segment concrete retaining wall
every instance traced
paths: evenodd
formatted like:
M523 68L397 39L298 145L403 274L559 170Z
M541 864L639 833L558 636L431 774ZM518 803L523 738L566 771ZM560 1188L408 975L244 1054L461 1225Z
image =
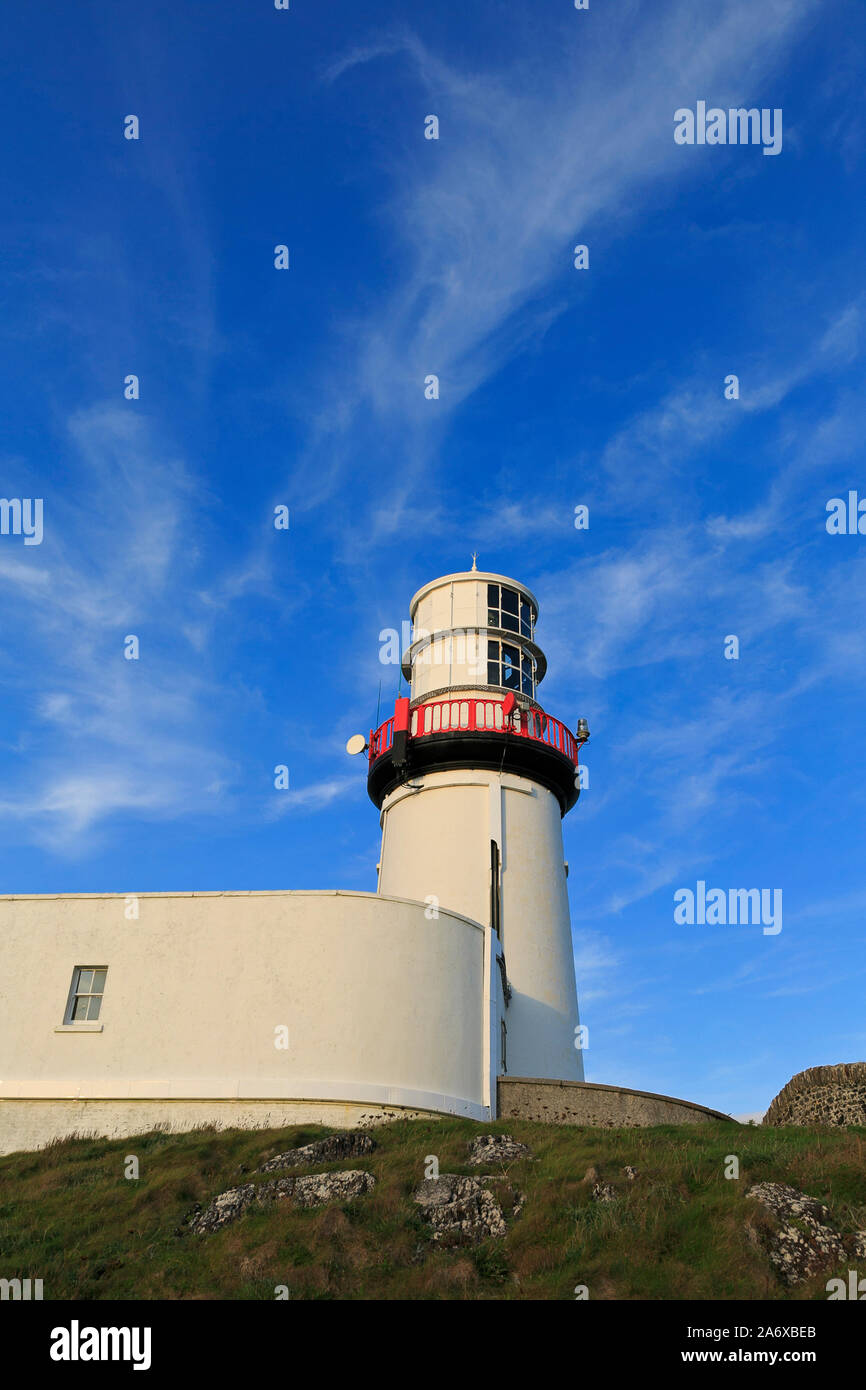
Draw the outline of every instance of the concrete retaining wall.
M640 1127L664 1124L702 1124L723 1121L734 1123L732 1117L696 1104L666 1096L602 1084L500 1076L498 1080L498 1115L499 1119L520 1118L558 1124L569 1124L593 1127Z

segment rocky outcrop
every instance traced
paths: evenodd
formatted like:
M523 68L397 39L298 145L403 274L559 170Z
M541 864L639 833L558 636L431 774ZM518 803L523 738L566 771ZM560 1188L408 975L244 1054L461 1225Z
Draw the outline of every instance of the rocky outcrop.
M866 1125L866 1061L811 1068L795 1075L773 1100L762 1123L770 1126L820 1124L837 1126Z
M282 1170L318 1162L364 1156L374 1151L377 1143L370 1135L359 1131L347 1131L332 1135L304 1146L280 1153L260 1166L259 1173Z
M602 1182L597 1182L593 1185L592 1192L592 1196L593 1200L603 1202L611 1202L617 1200L617 1193L614 1187L610 1183Z
M471 1141L469 1146L470 1154L468 1160L468 1166L489 1166L493 1164L505 1165L518 1160L531 1157L531 1151L528 1146L517 1141L507 1134L499 1135L480 1135Z
M501 1181L490 1177L470 1177L446 1173L436 1178L424 1180L413 1192L413 1199L421 1209L421 1216L432 1228L433 1240L447 1245L474 1244L489 1238L505 1236L507 1230L505 1212L489 1185ZM523 1196L508 1187L507 1192L510 1217L517 1216L523 1205Z
M765 1250L781 1281L788 1286L799 1284L811 1275L837 1266L846 1258L846 1251L842 1239L832 1227L829 1209L819 1201L788 1186L763 1181L752 1186L745 1195L754 1199L772 1220L764 1227L746 1226L750 1238Z
M357 1169L277 1179L263 1184L250 1183L221 1193L203 1210L198 1205L184 1223L196 1234L210 1234L240 1217L253 1205L266 1205L281 1200L290 1200L293 1205L302 1208L312 1208L334 1201L346 1201L371 1191L376 1182L372 1174Z

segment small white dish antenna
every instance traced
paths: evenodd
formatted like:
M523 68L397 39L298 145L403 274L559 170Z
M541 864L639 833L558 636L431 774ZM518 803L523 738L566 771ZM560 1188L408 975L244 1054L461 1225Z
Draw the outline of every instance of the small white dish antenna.
M367 742L363 734L357 734L350 737L346 744L346 750L349 755L356 755L366 750L368 746Z

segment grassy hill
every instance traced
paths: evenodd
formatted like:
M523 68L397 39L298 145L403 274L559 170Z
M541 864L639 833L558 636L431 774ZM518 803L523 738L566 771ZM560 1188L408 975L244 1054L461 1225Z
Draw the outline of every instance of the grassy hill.
M42 1278L45 1299L273 1299L278 1284L300 1299L573 1299L576 1284L588 1285L590 1299L825 1299L826 1273L790 1292L781 1287L764 1254L747 1237L746 1222L760 1223L760 1213L742 1195L754 1181L784 1182L827 1203L840 1230L866 1229L866 1129L769 1129L718 1125L604 1131L508 1120L486 1127L466 1120L399 1121L371 1130L378 1147L366 1157L312 1165L297 1172L363 1168L376 1176L375 1190L346 1204L299 1211L285 1202L254 1210L213 1235L176 1234L191 1208L238 1184L266 1179L254 1172L267 1157L330 1133L316 1125L266 1131L197 1131L182 1135L155 1133L118 1141L83 1139L0 1158L0 1277ZM482 1132L508 1133L529 1146L535 1158L509 1164L507 1181L526 1195L525 1205L504 1236L470 1248L439 1249L410 1194L424 1176L427 1155L436 1155L441 1173L479 1174L465 1163L469 1139ZM616 1201L598 1202L583 1177L590 1166L618 1191ZM724 1178L726 1155L740 1157L739 1181ZM124 1177L126 1156L139 1159L139 1180ZM622 1172L627 1164L638 1170L633 1182Z

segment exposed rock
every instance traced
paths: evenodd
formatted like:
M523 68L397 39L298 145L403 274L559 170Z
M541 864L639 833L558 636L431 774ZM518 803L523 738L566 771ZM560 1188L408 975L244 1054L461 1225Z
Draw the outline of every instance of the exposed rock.
M632 1166L626 1165L623 1170L628 1180L633 1182L638 1176L638 1171Z
M596 1182L592 1190L592 1196L594 1200L604 1202L610 1202L617 1199L617 1193L611 1184L603 1182Z
M788 1186L763 1181L751 1187L745 1195L756 1200L765 1211L776 1219L772 1229L759 1232L748 1226L750 1236L764 1247L772 1264L783 1283L790 1286L800 1283L811 1275L835 1266L845 1259L845 1250L842 1240L830 1225L830 1212L823 1203Z
M372 1174L358 1170L350 1170L277 1179L263 1184L246 1184L219 1194L203 1212L199 1205L186 1220L190 1230L197 1234L212 1233L239 1217L253 1205L265 1205L274 1201L289 1199L296 1207L311 1208L333 1201L345 1201L370 1191L376 1183Z
M505 1164L531 1156L531 1151L528 1146L517 1141L507 1134L500 1135L479 1135L470 1142L470 1155L468 1159L469 1166L487 1166L493 1164Z
M374 1188L376 1180L371 1173L361 1170L341 1171L300 1176L294 1179L281 1179L278 1183L294 1182L292 1193L280 1192L276 1196L290 1195L294 1204L303 1208L310 1208L335 1200L347 1200L353 1197L365 1194Z
M582 1180L581 1180L583 1184L597 1183L599 1177L598 1172L595 1166L590 1166L587 1169Z
M421 1208L421 1216L433 1227L433 1239L448 1244L468 1244L506 1235L506 1223L501 1204L486 1185L500 1180L488 1177L474 1177L446 1174L436 1178L424 1180L413 1192L413 1199ZM524 1201L523 1195L512 1191L513 1204L510 1216L515 1217L522 1208Z
M258 1171L265 1172L291 1168L311 1163L363 1156L373 1152L377 1146L375 1140L368 1134L355 1130L335 1134L301 1147L289 1150L279 1154L262 1164Z
M853 1234L850 1238L850 1252L853 1257L860 1259L866 1259L866 1231L860 1231Z
M830 1222L830 1211L820 1200L799 1192L792 1187L770 1182L762 1182L752 1186L746 1195L755 1199L768 1210L781 1217L800 1217L805 1215L823 1224Z
M767 1126L820 1124L837 1126L866 1125L866 1061L811 1068L795 1075L773 1100L762 1123Z

